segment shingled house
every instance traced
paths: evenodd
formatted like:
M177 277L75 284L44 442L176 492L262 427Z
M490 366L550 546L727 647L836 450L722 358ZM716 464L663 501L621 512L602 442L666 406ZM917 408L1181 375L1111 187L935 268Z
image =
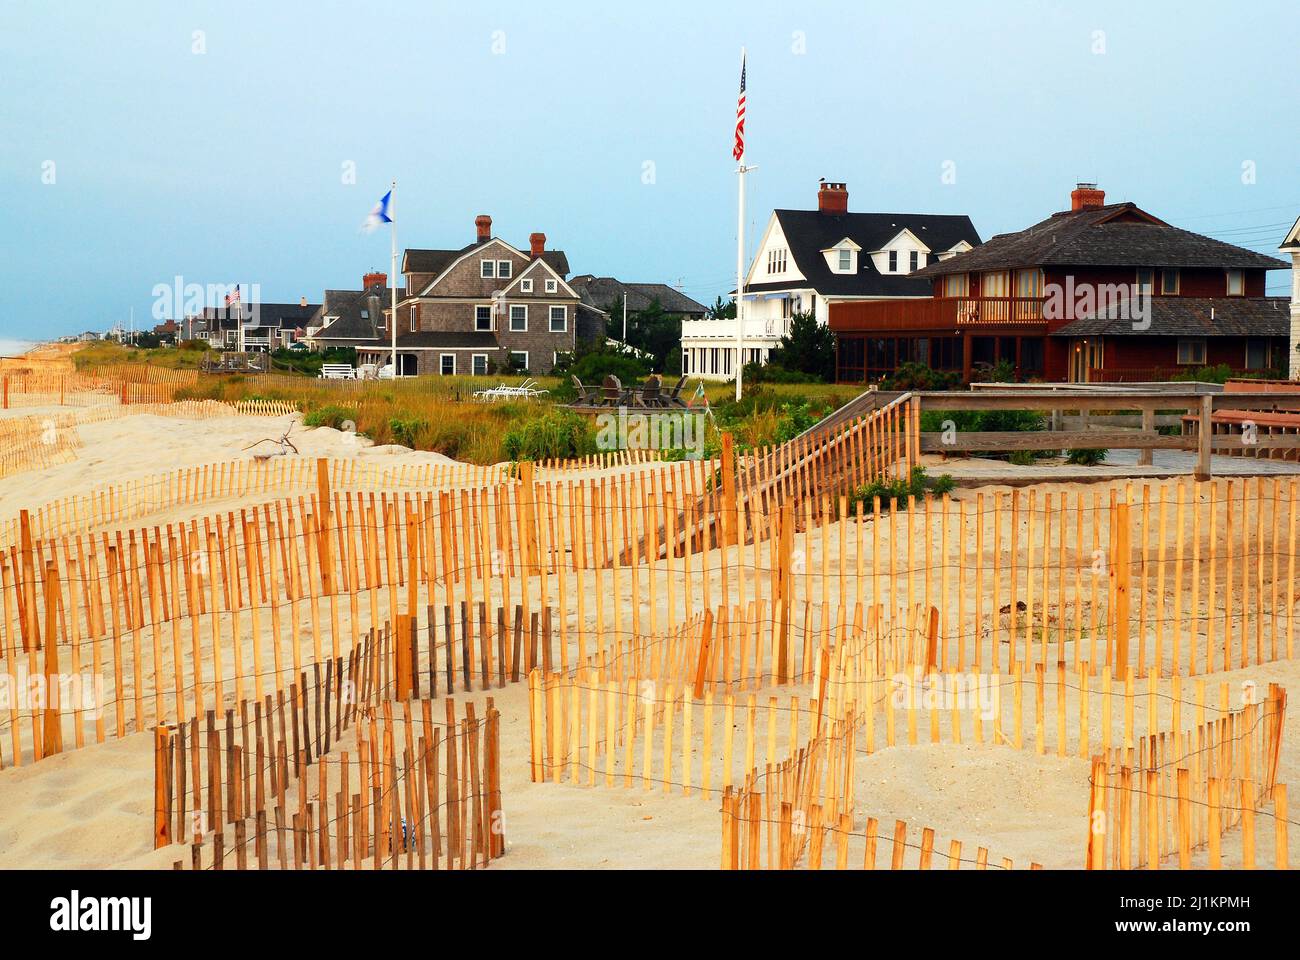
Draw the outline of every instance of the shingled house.
M960 373L967 381L983 367L1007 361L1021 379L1082 382L1154 381L1209 365L1227 365L1235 372L1264 375L1287 370L1290 314L1287 298L1265 296L1267 271L1288 267L1284 261L1174 227L1131 203L1109 204L1095 184L1079 184L1071 196L1071 207L1017 233L1001 235L976 248L921 269L915 275L933 284L932 298L892 304L848 303L831 306L830 325L837 337L837 378L842 382L875 381L918 352L938 359L931 366Z
M817 210L774 209L746 276L743 299L745 362L763 362L789 331L791 318L798 313L812 313L821 324L827 322L835 305L869 301L904 303L931 296L931 281L915 279L917 271L980 245L980 238L968 216L889 213L849 213L846 184L824 182L819 185ZM681 345L683 373L720 380L734 377L737 331L735 319L713 319L683 322ZM917 359L942 363L948 358L917 354Z
M546 235L534 232L525 251L491 234L492 218L482 214L475 219L475 242L458 249L406 249L401 266L406 288L396 310L399 374L483 374L507 368L547 374L561 356L575 351L581 298L565 279L569 269L564 252L545 249ZM387 363L391 347L388 327L376 327L376 343L356 342L362 361ZM369 306L366 310L377 323L384 323Z
M312 349L321 351L334 347L354 347L359 350L364 347L388 345L388 318L391 313L392 292L387 285L387 274L380 272L370 272L363 277L362 290L326 289L322 303L307 325L307 342ZM405 291L398 288L398 300L404 297Z

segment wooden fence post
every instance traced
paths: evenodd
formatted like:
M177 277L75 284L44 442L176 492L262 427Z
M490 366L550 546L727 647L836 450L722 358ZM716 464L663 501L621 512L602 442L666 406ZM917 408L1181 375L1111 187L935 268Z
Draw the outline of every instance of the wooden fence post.
M1198 457L1195 477L1199 480L1207 480L1211 479L1212 431L1213 395L1205 394L1200 397L1199 421L1197 442Z

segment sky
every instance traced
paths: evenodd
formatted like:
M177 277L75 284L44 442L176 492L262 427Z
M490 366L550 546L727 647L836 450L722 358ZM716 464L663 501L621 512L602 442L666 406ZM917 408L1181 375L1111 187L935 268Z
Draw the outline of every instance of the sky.
M848 183L850 211L969 214L982 237L1023 228L1067 206L1074 183L1086 180L1177 225L1272 254L1300 212L1300 100L1291 82L1300 36L1293 0L1257 0L1246 6L1201 0L1054 0L791 2L425 2L419 3L63 2L8 0L0 8L0 337L45 338L134 320L140 329L171 305L161 286L256 283L265 302L319 301L324 288L359 288L363 273L390 265L388 231L365 235L359 225L394 178L398 246L458 248L472 241L476 214L493 216L494 233L523 248L534 230L567 253L572 272L669 283L707 304L734 286L738 213L732 142L741 45L748 49L748 250L752 251L773 207L813 208L819 177ZM1270 274L1269 293L1289 294L1289 272Z

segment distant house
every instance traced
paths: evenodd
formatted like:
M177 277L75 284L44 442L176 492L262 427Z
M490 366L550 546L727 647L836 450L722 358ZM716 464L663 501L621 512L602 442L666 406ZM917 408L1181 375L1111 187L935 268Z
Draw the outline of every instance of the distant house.
M911 276L918 270L978 246L981 240L968 216L891 213L849 213L846 184L822 182L816 210L776 209L771 215L745 279L743 305L745 362L764 362L787 333L795 313L810 313L822 324L828 323L831 305L859 301L898 301L931 297L931 284ZM709 379L734 378L738 321L731 318L684 322L681 339L683 372Z
M475 241L458 249L406 249L401 264L406 290L398 305L396 321L397 331L399 374L484 374L508 367L538 374L548 373L562 356L574 353L580 328L588 335L598 335L594 316L566 280L569 268L564 252L545 249L546 237L541 233L531 233L526 251L492 235L492 218L482 214L475 219ZM391 331L384 325L376 328L376 342L356 342L359 355L371 362L388 363ZM326 326L314 336L318 340L330 329Z
M1108 205L1096 184L1079 184L1071 195L1071 207L1017 233L999 235L977 248L923 268L917 275L933 285L933 298L894 305L865 303L833 305L829 324L837 337L837 378L843 382L867 382L888 374L903 360L930 358L930 365L972 378L981 366L1007 362L1019 377L1072 382L1164 381L1180 372L1224 364L1235 372L1263 375L1287 369L1292 312L1286 298L1265 296L1267 271L1287 268L1285 261L1172 226L1129 202Z
M241 327L243 336L242 345L245 351L273 351L294 342L319 309L319 305L308 303L305 296L297 303L243 303L225 307L208 307L198 314L187 317L177 325L184 340L195 339L206 340L212 349L227 351L238 351L241 346Z
M387 274L374 271L363 276L362 290L326 289L321 304L306 324L304 341L310 349L320 351L335 347L353 347L358 349L379 344L382 335L387 343L388 317L391 312L392 291L387 285ZM399 300L404 297L405 291L399 288L397 293Z
M620 315L626 295L626 307L629 312L639 312L649 309L656 301L665 313L675 315L691 320L702 320L708 308L666 283L623 282L611 277L598 277L588 274L573 277L569 282L585 303L610 314L616 321Z

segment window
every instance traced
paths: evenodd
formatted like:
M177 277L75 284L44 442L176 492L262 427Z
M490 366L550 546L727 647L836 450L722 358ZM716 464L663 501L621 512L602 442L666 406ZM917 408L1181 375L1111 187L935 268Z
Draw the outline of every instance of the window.
M838 253L838 268L839 272L850 272L852 268L852 251L847 249L841 249Z
M767 267L768 274L776 274L784 272L786 268L787 256L787 251L783 249L768 250Z
M481 278L494 278L496 262L491 260L481 260L480 264L481 274Z
M549 310L549 331L552 333L563 333L567 332L567 309L563 306L551 306Z
M944 286L943 291L945 297L961 297L968 296L969 292L969 274L955 274L944 277Z
M1006 271L985 273L982 278L981 291L980 295L986 298L1009 297L1009 279Z
M440 374L446 376L456 374L456 358L454 354L449 354L445 353L440 355Z
M526 332L528 328L527 305L511 305L509 315L509 329L513 332Z
M898 271L898 251L892 250L888 254L888 272L895 273Z
M409 330L413 333L417 331L418 327L418 309L416 305L412 305L409 310Z
M1244 296L1244 274L1242 270L1227 270L1227 292L1228 296Z
M1018 271L1016 277L1016 296L1026 298L1036 298L1043 295L1043 274L1041 270L1033 269Z
M911 251L909 255L909 272L916 271L919 267L919 251Z
M1246 345L1245 370L1255 371L1268 370L1271 366L1270 345L1268 339L1258 338L1248 338Z
M475 308L475 330L481 332L489 332L493 330L492 315L492 307L489 305L477 305Z
M509 279L512 275L512 262L507 260L497 261L497 277L501 279Z
M362 319L369 319L369 314L368 309L363 309L359 312Z
M527 351L510 351L509 356L509 362L511 367L519 371L527 371L529 367L529 356Z
M533 280L530 278L520 280L520 288L522 293L533 293Z
M1206 341L1202 339L1179 339L1177 343L1177 363L1181 365L1204 365L1206 356Z
M1178 295L1180 287L1180 277L1178 269L1165 269L1161 271L1161 293L1164 295Z
M545 282L545 293L556 293L558 289L558 282L554 279L547 279Z
M474 354L471 356L472 372L473 376L485 376L488 372L488 359L487 354Z
M572 359L572 354L569 352L553 352L553 367L559 367L563 365L567 365Z
M1139 290L1142 295L1148 295L1154 291L1155 285L1155 270L1152 268L1138 268L1136 272L1136 284Z

